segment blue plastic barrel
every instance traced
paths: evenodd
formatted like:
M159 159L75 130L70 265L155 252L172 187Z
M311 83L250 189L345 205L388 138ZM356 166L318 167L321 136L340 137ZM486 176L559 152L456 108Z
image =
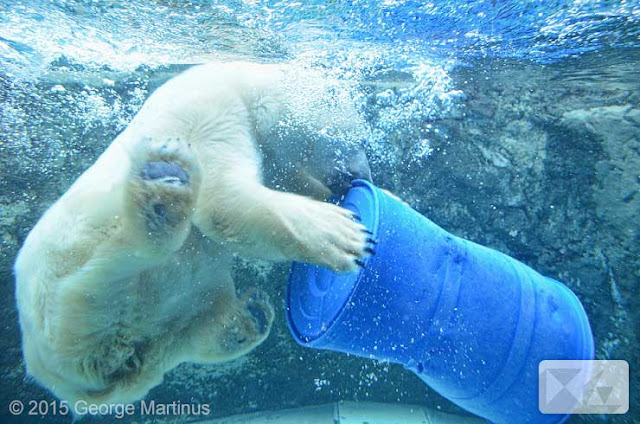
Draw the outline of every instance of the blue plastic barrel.
M304 346L343 352L402 364L415 373L432 388L461 407L495 423L558 423L567 419L568 415L543 415L538 408L538 364L543 360L594 359L593 338L586 314L579 300L567 287L555 280L545 277L511 257L450 234L400 201L365 181L357 179L341 205L357 213L378 241L375 254L365 260L365 267L357 273L337 274L327 269L302 263L293 263L287 293L287 316L290 329L296 340Z

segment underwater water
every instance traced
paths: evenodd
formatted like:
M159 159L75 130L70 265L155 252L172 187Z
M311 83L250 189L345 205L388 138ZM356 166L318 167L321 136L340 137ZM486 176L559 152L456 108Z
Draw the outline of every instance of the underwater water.
M624 359L631 364L631 405L628 415L571 416L568 423L640 423L640 380L634 366L640 362L640 75L640 4L632 1L534 1L452 0L428 2L393 0L340 1L104 0L0 1L0 287L1 359L0 420L16 422L71 422L69 415L11 416L8 406L12 400L53 400L53 396L25 376L14 291L13 261L25 237L44 212L122 131L154 89L189 66L203 62L241 60L295 64L303 75L307 68L321 68L336 91L350 95L368 124L363 133L375 183L393 192L449 232L509 254L544 274L562 281L578 295L591 321L597 359ZM234 275L239 291L256 284L269 293L277 313L270 337L248 356L220 365L182 364L147 396L158 403L210 404L212 418L243 413L314 405L343 400L410 404L465 414L400 366L296 345L286 325L284 302L288 265L238 259ZM202 416L139 416L86 418L87 422L186 422Z

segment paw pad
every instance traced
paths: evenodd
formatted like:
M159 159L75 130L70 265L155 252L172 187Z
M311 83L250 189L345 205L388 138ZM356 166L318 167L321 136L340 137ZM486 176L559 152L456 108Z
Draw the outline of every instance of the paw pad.
M185 185L189 183L189 176L185 170L176 162L152 161L145 164L140 174L143 179L150 180L175 185Z
M257 304L251 302L246 306L249 312L258 329L260 334L262 334L266 332L268 328L269 324L269 319L266 314L264 308Z

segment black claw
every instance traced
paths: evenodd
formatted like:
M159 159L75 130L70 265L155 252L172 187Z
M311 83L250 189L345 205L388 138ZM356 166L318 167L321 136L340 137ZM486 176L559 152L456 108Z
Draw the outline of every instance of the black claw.
M362 229L361 231L364 233L371 235L373 235L373 232L367 229Z
M359 221L361 221L361 217L357 214L353 213L355 214L352 214L352 219Z
M367 238L366 241L366 242L371 244L376 245L378 244L378 240L376 239L371 238Z
M355 262L355 264L362 268L366 267L365 266L364 262L362 260L358 259L357 259L353 261Z
M363 250L367 253L372 254L370 255L375 255L375 251L374 249L370 247L367 247Z

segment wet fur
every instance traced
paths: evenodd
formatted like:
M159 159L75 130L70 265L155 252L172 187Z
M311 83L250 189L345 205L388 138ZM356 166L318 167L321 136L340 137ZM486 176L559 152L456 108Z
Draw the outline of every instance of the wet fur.
M44 215L26 239L15 264L17 304L20 314L24 354L28 373L63 400L101 403L129 402L140 398L162 381L164 373L184 361L211 363L235 358L250 351L267 337L273 320L273 310L266 296L257 289L237 298L230 272L233 252L265 259L308 261L340 271L352 271L368 251L365 229L345 210L301 195L269 189L262 182L263 150L275 142L274 129L278 122L295 120L282 87L286 73L276 65L235 64L199 66L169 81L152 95L128 127L98 159ZM297 176L300 190L319 197L330 190L321 179L302 168L288 174ZM309 137L317 130L309 127L292 140Z

